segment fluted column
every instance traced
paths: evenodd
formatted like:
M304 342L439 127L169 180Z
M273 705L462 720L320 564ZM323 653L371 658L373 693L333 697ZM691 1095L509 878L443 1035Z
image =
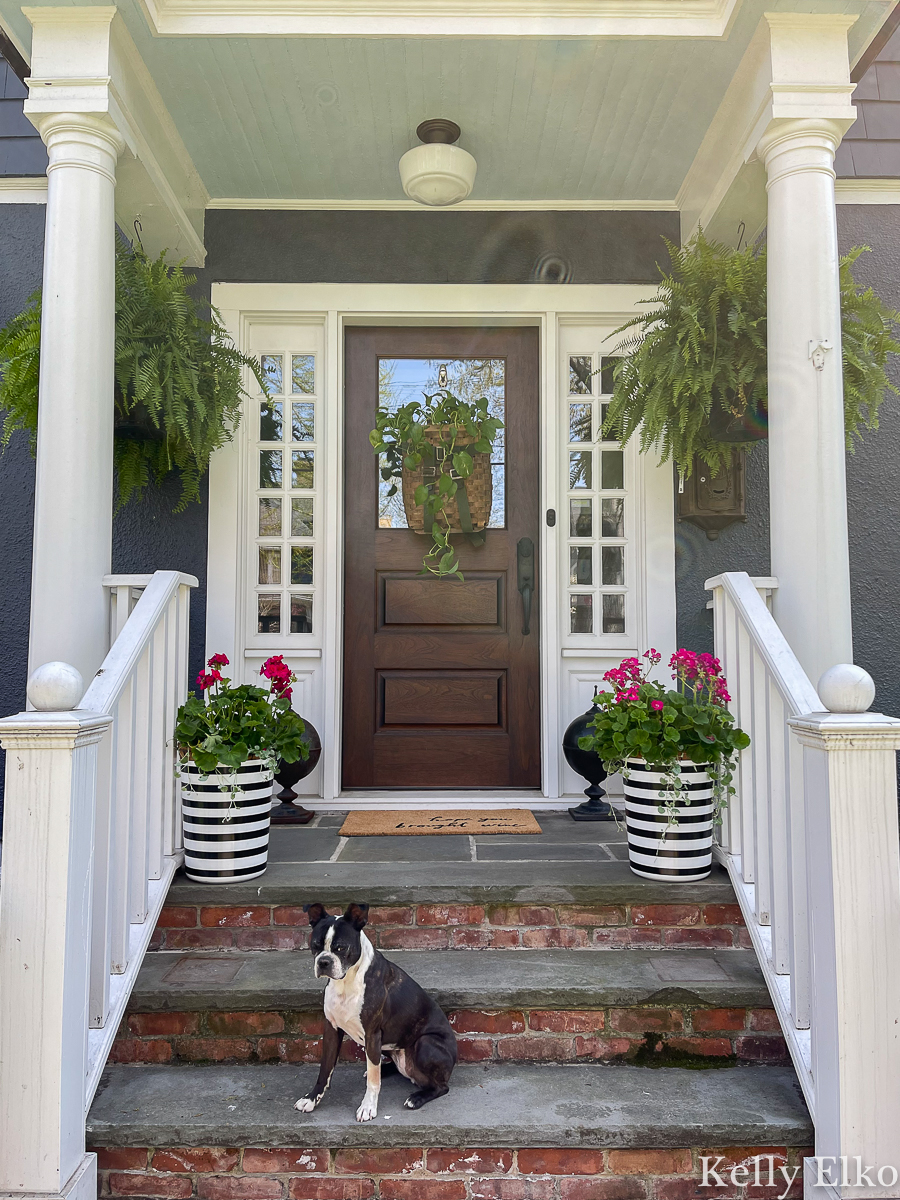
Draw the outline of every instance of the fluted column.
M851 612L846 494L838 254L834 192L834 153L849 122L825 117L772 119L757 148L768 175L768 357L771 573L779 579L774 608L777 621L810 678L816 680L834 662L852 662Z
M71 662L89 682L108 649L108 613L101 579L111 568L113 451L114 307L115 303L114 198L116 164L123 142L108 115L82 112L30 113L47 147L49 159L42 302L40 379L29 658L30 670L50 660Z

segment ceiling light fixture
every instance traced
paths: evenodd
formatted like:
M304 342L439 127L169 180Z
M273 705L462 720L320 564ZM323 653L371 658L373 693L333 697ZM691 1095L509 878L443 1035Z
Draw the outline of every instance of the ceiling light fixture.
M399 168L404 191L413 201L432 206L446 206L455 204L467 198L473 187L478 163L471 154L454 144L460 136L460 127L450 120L438 118L424 121L415 130L422 144L406 152L400 159Z

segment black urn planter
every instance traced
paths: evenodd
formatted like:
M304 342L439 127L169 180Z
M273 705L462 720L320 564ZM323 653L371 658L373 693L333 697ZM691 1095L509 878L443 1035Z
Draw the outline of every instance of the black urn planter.
M593 707L576 719L566 729L562 743L565 758L574 771L588 781L589 785L584 791L589 800L579 805L569 808L569 814L575 821L599 821L616 819L611 806L601 798L605 795L604 789L599 786L607 778L607 774L596 752L581 749L578 743L580 738L590 734L589 723L597 712Z
M275 773L275 781L283 787L276 797L281 803L271 811L271 823L281 825L305 825L311 821L315 813L296 803L295 785L310 774L315 768L321 756L321 741L315 728L309 721L304 720L306 730L304 740L309 744L309 757L305 760L300 759L293 763L286 763L280 760Z

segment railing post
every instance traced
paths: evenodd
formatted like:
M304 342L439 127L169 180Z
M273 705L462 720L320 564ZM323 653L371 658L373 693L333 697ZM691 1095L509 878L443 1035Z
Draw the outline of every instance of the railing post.
M0 720L0 743L7 752L3 871L0 912L0 1196L91 1199L97 1195L96 1156L85 1152L84 1121L89 961L91 948L91 889L98 743L112 722L109 716L74 710L82 690L76 673L62 664L44 664L29 682L29 698L37 710Z
M824 674L817 689L829 711L790 718L788 723L802 746L812 963L812 1071L815 1084L816 1160L807 1159L805 1194L818 1200L867 1196L872 1200L900 1195L898 1147L900 1143L900 852L895 751L900 747L900 720L864 711L875 695L871 681L860 668L839 665Z

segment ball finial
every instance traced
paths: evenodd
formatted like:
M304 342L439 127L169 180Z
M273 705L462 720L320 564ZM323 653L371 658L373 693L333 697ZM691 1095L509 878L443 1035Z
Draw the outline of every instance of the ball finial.
M84 686L81 674L73 665L59 661L53 661L44 664L36 669L29 678L27 685L27 697L37 711L68 711L75 708L83 696Z
M862 668L853 664L837 664L824 672L819 681L817 689L820 699L829 712L846 714L866 712L871 706L875 697L875 685L870 675Z

